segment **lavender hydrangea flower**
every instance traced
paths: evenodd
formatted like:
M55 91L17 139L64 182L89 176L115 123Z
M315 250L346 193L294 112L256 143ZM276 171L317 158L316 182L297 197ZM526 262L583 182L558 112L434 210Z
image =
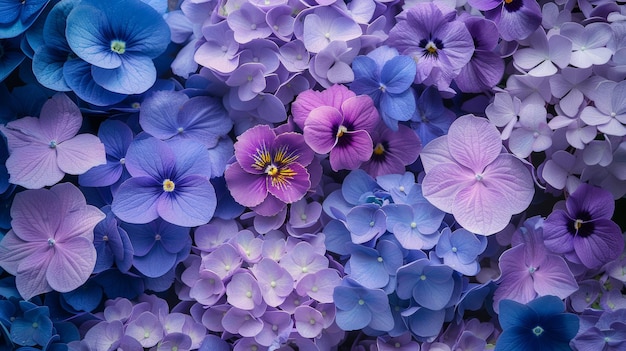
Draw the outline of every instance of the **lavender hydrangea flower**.
M205 145L189 140L176 140L165 142L152 137L134 140L129 148L126 157L126 167L132 177L121 184L111 206L114 213L121 219L129 223L144 224L160 217L173 224L190 227L205 224L211 219L216 207L216 198L215 191L209 180L211 173L211 163Z
M422 160L426 174L422 184L424 198L440 209L454 215L456 220L466 229L477 234L490 235L503 229L509 222L512 215L524 211L530 203L534 194L534 185L531 175L520 160L506 153L501 153L502 145L498 130L485 119L476 118L470 114L459 118L451 125L448 135L435 139L425 147L421 154Z
M582 183L566 201L566 210L555 210L546 220L544 224L544 236L546 247L557 254L565 254L568 259L576 263L580 263L589 268L596 268L618 257L624 249L624 240L619 226L611 220L615 207L612 194L606 190Z
M474 48L471 35L463 22L455 20L453 12L442 10L432 3L420 3L408 10L405 16L390 30L388 42L390 46L397 48L400 54L413 57L417 64L417 71L415 82L430 85L436 85L440 91L450 91L449 84L459 73L462 67L470 61Z
M5 126L0 126L0 130L7 138L10 156L5 164L11 177L9 182L29 188L39 188L56 184L67 174L81 175L91 168L106 163L105 147L96 136L88 134L77 134L82 124L82 118L79 108L65 95L60 93L55 95L43 105L39 118L31 117L26 117L10 122Z
M284 133L277 135L268 125L259 125L240 135L235 146L235 155L237 162L230 165L225 172L225 178L232 196L239 203L245 206L257 208L259 214L268 216L276 214L288 203L292 203L301 199L309 189L311 185L310 175L306 167L312 162L314 154L311 149L307 147L301 134L295 133Z
M93 232L95 225L105 217L101 211L87 204L83 195L73 184L63 183L48 189L29 190L16 195L11 211L12 221L12 230L8 232L0 243L0 266L8 272L16 276L16 287L26 301L36 295L54 290L62 292L69 292L84 284L92 272L96 262L96 251L93 244Z

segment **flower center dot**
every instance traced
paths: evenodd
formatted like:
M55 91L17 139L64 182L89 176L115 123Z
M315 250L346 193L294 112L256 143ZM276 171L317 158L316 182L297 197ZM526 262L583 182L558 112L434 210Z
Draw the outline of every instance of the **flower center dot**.
M251 351L257 351L258 349L259 348L255 345L252 345L251 347Z
M178 127L177 130L178 134L182 134L184 130L182 127Z
M33 328L38 328L38 323L37 322L33 322L32 325Z
M305 221L307 219L307 215L305 214L303 214L300 216L301 220Z
M374 220L373 222L372 220L369 224L370 227L373 227L375 224Z
M157 241L161 240L161 235L160 234L156 234L155 236L155 240Z
M422 274L420 277L421 278L419 279L423 281L426 280L426 276Z
M277 31L279 28L276 24L275 26L274 24L273 29Z
M150 333L149 332L145 332L144 334L144 338L149 338L150 337Z
M378 262L381 263L383 262L383 258L379 256L377 259Z
M416 222L411 222L410 227L413 229L415 229L417 225Z
M539 134L538 132L533 132L533 137L536 138L540 135Z
M275 281L271 281L270 284L270 286L273 288L277 286L275 285L277 285Z
M576 219L574 223L574 227L577 231L578 230L582 227L583 221L584 220Z
M251 291L247 291L246 293L246 297L251 298L252 296L252 292Z
M257 29L257 25L255 24L251 24L250 28L253 30L256 30Z
M278 326L277 325L273 325L272 328L273 331L277 331L278 330Z
M329 39L330 37L330 33L328 32L326 33L324 34L326 35L324 35L326 39Z
M266 169L265 173L272 177L277 175L279 171L279 169L274 165L269 165Z
M224 268L227 272L228 271L231 269L231 266L229 265L225 265Z
M316 292L318 291L318 287L317 286L313 286L311 289L311 291Z
M483 175L481 174L477 174L476 173L475 178L477 181L482 181L483 179Z
M452 247L451 251L455 253L459 250L455 247Z
M302 269L301 269L303 273L307 273L308 271L308 267L304 266L306 267L302 267Z
M55 240L53 238L49 238L47 241L48 245L52 247L53 246L55 245Z
M56 148L57 145L57 141L53 140L49 142L49 147L52 148Z
M529 273L533 274L536 270L536 268L531 266L531 267L528 268Z
M374 149L373 152L375 155L381 155L383 154L385 150L382 144L380 143L378 143Z
M359 305L364 305L365 303L366 302L362 299L359 299L358 302Z
M225 46L222 46L221 49L222 52L227 52L228 50L229 49Z
M309 322L311 325L314 325L316 322L312 317Z
M171 192L174 191L175 187L175 183L169 179L165 179L163 182L163 191L167 192Z
M401 346L402 345L398 342L397 342L394 344L395 348L400 348Z
M300 54L299 53L296 57L297 60L302 60L303 58L304 57Z
M345 126L341 125L339 127L336 135L338 138L343 136L345 132L349 131L348 130Z
M436 52L437 52L437 48L435 43L431 42L429 42L425 47L428 52L432 54Z
M616 113L615 112L611 112L610 116L612 117L616 117Z
M124 165L126 161L125 158L121 158L119 161L120 164Z
M405 191L405 187L403 186L401 186L398 188L400 192L404 192Z
M541 326L537 326L532 329L533 333L537 336L540 336L544 331L544 330Z
M102 238L103 241L108 241L109 239L107 235L104 235Z
M120 55L125 53L126 45L124 41L116 40L112 40L111 43L110 50Z

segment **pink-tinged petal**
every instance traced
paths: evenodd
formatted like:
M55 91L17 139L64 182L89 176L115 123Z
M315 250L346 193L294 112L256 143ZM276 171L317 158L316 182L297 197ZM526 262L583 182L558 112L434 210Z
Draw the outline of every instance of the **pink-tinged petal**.
M434 166L442 164L451 163L457 163L452 157L449 151L448 144L448 138L446 134L433 140L427 144L421 152L420 156L425 172L428 173Z
M494 189L503 194L503 198L498 202L502 202L498 206L504 208L512 214L517 214L527 209L534 195L534 183L531 174L522 162L513 156L508 154L502 154L495 159L491 164L487 166L483 175L482 181L487 188Z
M448 145L451 156L460 164L471 169L477 174L482 173L485 167L493 161L500 154L502 147L502 143L497 128L486 119L475 117L472 115L466 115L460 117L451 124L448 134Z
M18 267L15 283L20 294L26 301L35 296L52 290L46 279L46 271L51 258L52 251L47 246L34 252L29 258L22 261Z
M480 181L476 181L473 185L464 188L457 193L452 209L452 213L459 224L469 231L477 234L486 235L490 235L498 232L505 228L510 221L512 214L508 206L505 193L498 188L490 187Z
M270 162L270 153L276 138L275 134L268 125L258 125L249 129L239 136L238 135L237 141L234 145L236 159L239 164L246 172L256 174L263 174L266 163Z
M295 159L291 160L291 156L286 158L292 162L296 162L305 167L310 164L314 157L314 152L306 143L302 134L289 132L287 133L282 133L275 138L272 154L275 162L279 163L287 156L292 155L296 157ZM287 150L287 155L279 155L278 152L282 150Z
M370 132L374 131L380 121L380 117L378 111L375 107L372 99L367 95L361 95L350 98L343 102L341 109L344 117L344 123L351 126L350 130L364 130Z
M311 184L307 170L301 165L297 163L292 163L279 169L278 173L275 177L268 176L269 180L267 184L268 191L278 199L286 203L292 203L302 199L311 186Z
M476 181L475 176L470 170L453 163L444 163L432 168L426 175L423 180L422 185L423 196L434 206L445 212L452 213L456 196L463 189L471 186Z
M308 117L310 112L314 109L321 106L329 106L340 110L343 102L349 98L354 96L356 94L343 85L334 85L323 91L319 92L311 90L307 90L298 95L291 108L295 123L301 128L304 128L305 121Z
M52 98L45 102L41 111L40 118L41 134L51 141L53 140L59 143L63 142L75 136L78 132L82 124L82 116L77 105L72 101L63 93L57 93Z
M14 149L29 146L33 143L39 143L47 145L50 140L46 140L46 137L42 134L39 119L34 117L24 117L8 123L4 126L0 126L0 131L6 136L8 147L11 152Z
M153 220L159 217L157 210L157 199L163 193L162 186L151 178L145 177L130 178L120 185L112 203L111 208L114 214L122 220L129 223L140 224L148 223Z
M0 265L4 270L13 275L17 274L18 267L21 262L29 257L41 247L41 242L27 242L22 240L15 234L13 230L10 230L0 242Z
M573 241L574 249L581 262L588 268L597 268L617 258L622 252L624 248L624 241L619 226L615 223L608 219L600 219L593 222L594 230L592 234L586 237L576 236Z
M10 213L13 219L11 223L16 236L22 240L30 242L45 242L55 234L65 215L64 208L59 208L61 203L57 195L50 191L43 189L27 191L16 194Z
M236 201L243 206L252 207L259 205L267 196L268 192L266 182L266 175L251 174L242 169L242 167L236 163L227 167L224 174L229 191L235 200Z
M337 136L338 128L343 124L343 116L339 110L333 107L327 106L321 106L311 111L304 125L303 133L305 141L312 150L320 154L325 154L331 151L337 142Z
M9 182L18 185L31 189L37 189L46 186L52 186L61 180L65 174L61 171L57 165L57 155L54 149L42 144L32 144L30 146L14 150L6 162L6 167L10 176Z
M62 183L56 185L49 189L53 193L58 197L56 206L54 206L56 213L62 213L71 212L79 209L83 209L86 205L86 200L82 192L76 186L71 183Z
M540 296L549 295L557 296L562 299L564 299L578 290L578 286L577 282L564 259L556 255L548 254L540 265L533 274L534 278L534 289Z
M216 206L215 197L215 190L207 178L200 176L193 175L185 178L176 183L174 192L170 194L164 194L159 198L157 210L161 218L173 224L186 227L193 227L206 224L213 216Z
M342 169L352 170L357 168L364 162L369 160L373 152L373 142L368 132L363 130L359 130L352 132L346 133L341 137L336 147L332 149L329 156L331 168L335 171ZM348 140L342 142L341 138L347 138Z
M93 242L85 238L79 237L63 243L58 243L50 260L45 273L47 281L51 288L60 292L69 292L79 287L86 282L92 272L96 262L97 254Z
M106 158L105 147L96 136L89 134L80 134L71 139L57 145L57 162L60 169L68 174L77 175L82 174L91 168L99 165L106 164Z

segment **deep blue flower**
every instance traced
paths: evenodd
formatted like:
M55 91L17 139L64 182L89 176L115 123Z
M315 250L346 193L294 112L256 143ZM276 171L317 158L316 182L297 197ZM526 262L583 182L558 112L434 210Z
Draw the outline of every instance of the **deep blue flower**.
M139 0L113 0L107 1L85 0L73 8L67 17L66 35L69 46L76 55L91 65L91 73L95 82L107 90L120 94L134 94L143 93L153 85L156 80L156 69L152 60L164 52L170 42L170 34L169 27L159 13L149 5Z
M411 119L411 126L419 136L423 146L424 146L437 137L447 134L449 127L457 116L451 111L444 107L440 93L436 88L431 86L426 89L419 97L417 102L417 106L415 113Z
M371 52L366 56L358 56L353 60L352 67L355 78L350 86L351 90L358 94L366 94L370 96L381 113L381 117L387 126L394 131L398 129L398 121L408 121L412 116L416 107L414 92L411 86L416 74L416 68L415 61L408 56L399 55L397 50L383 45Z
M380 331L388 331L394 328L394 323L386 293L380 289L368 289L362 286L351 279L347 278L342 281L342 285L335 288L333 295L333 299L337 308L336 317L336 322L339 327L344 330L358 330L367 327Z
M496 344L495 351L529 351L533 350L570 351L569 342L577 333L579 326L579 317L573 314L564 313L565 305L557 296L547 295L538 298L525 305L511 300L501 300L499 310L499 318L503 331Z
M0 0L0 38L12 38L18 36L29 28L35 21L44 9L49 0L31 0L27 1L5 0Z
M17 318L13 321L10 332L12 341L17 344L23 346L34 346L36 345L45 346L52 337L53 325L50 316L48 307L44 306L37 306L33 307L29 304L20 303L20 308L24 311L23 316Z
M20 48L20 42L21 38L14 38L10 39L0 39L0 82L4 80L12 71L20 65L23 60L24 60L25 56Z

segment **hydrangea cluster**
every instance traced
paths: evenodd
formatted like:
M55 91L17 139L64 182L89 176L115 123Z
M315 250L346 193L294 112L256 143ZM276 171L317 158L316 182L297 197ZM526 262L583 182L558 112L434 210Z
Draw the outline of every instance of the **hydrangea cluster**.
M626 346L626 268L624 211L626 192L626 4L610 0L223 0L0 0L0 350L273 351L510 350L623 350Z

